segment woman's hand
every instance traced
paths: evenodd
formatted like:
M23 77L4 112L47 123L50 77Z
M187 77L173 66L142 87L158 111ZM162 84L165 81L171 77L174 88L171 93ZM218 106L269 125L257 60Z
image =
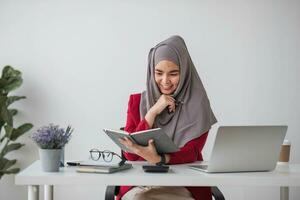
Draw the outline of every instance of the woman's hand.
M160 162L161 158L158 154L155 147L154 142L152 139L148 141L148 146L142 146L134 143L129 139L125 137L124 138L119 140L119 141L129 149L141 157L142 157L150 163L153 164Z
M175 99L169 95L162 94L158 100L149 110L145 116L146 121L148 122L149 128L152 128L153 125L156 117L158 115L168 106L169 112L175 112L175 107L176 107L175 103Z
M175 106L176 108L175 99L169 95L162 94L156 103L152 106L151 110L157 115L159 115L167 106L169 111L170 112L175 112Z

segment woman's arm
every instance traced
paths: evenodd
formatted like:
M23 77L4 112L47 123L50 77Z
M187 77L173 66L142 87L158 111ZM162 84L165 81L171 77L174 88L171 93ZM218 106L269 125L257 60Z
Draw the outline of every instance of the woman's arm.
M137 102L135 101L135 97L134 95L130 95L129 101L128 104L127 114L126 125L124 129L126 131L129 133L137 132L138 131L147 130L149 129L149 125L147 121L145 119L141 120L139 120L139 111L139 102ZM138 160L143 160L141 157L135 154L126 152L122 152L124 156L127 160L133 161Z
M165 154L166 162L166 164L173 164L190 163L199 160L203 160L203 158L201 152L204 146L208 133L207 131L206 133L205 133L199 137L190 141L185 145L177 152L169 154ZM132 142L128 139L127 138L122 141L121 142L135 153L149 162L153 164L160 162L161 158L158 154L152 139L148 142L148 146L141 146Z
M140 113L139 106L140 100L140 96L136 95L131 95L129 100L127 114L127 118L125 130L130 133L145 130L152 128L156 117L158 115L168 106L170 112L175 111L175 99L168 95L161 95L157 102L150 108L146 114L144 119L140 120L139 117ZM158 155L153 141L149 141L147 146L145 147L135 144L128 140L125 139L120 141L125 145L129 147L135 154L124 152L123 154L126 159L134 161L135 160L146 160L151 163L156 163L160 161L161 157ZM170 161L168 155L166 155L166 161Z
M169 112L175 112L175 100L172 96L163 94L160 97L157 101L148 111L145 116L145 120L146 120L150 128L152 128L153 125L156 117L165 109L168 108Z
M130 133L131 133L135 132L149 129L149 127L146 120L142 120L138 125L139 126L133 127L135 126L131 124L132 120L131 122L130 117L127 117L127 123L125 128L125 132L126 131ZM124 152L122 152L124 156L127 160L133 161L140 160L144 160L144 159L136 154L127 152L122 151Z

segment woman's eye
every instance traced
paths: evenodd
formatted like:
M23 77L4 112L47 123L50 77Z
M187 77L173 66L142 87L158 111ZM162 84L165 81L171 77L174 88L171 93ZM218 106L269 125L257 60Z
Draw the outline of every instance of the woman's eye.
M176 73L172 74L169 75L173 76L177 76L178 74L179 73Z
M162 73L160 72L155 72L156 75L162 75Z

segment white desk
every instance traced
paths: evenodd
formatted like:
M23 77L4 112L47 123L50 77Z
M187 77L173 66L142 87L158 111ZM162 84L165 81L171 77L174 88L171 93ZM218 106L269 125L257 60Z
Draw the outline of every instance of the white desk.
M300 186L300 164L292 164L282 169L277 168L271 172L230 173L225 173L209 174L189 169L183 165L172 165L170 173L162 174L144 173L141 167L144 162L135 162L133 169L112 174L96 174L78 173L75 171L76 167L69 167L61 168L59 173L50 173L42 172L40 163L38 160L15 176L15 183L18 185L28 185L28 200L37 200L39 195L39 185L45 185L45 192L44 194L45 200L53 200L53 185L100 185L104 186L111 185L128 185L177 186L240 186L244 187L259 186L276 186L281 187L281 199L288 199L288 186Z

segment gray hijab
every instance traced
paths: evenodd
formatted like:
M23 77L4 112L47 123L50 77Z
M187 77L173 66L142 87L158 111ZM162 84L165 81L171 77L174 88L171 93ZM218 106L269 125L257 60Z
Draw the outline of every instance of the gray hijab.
M154 105L161 95L154 78L155 65L162 60L168 60L178 65L180 69L180 80L177 89L172 95L176 102L176 112L169 113L167 108L156 117L153 127L160 127L179 147L183 147L185 144L193 139L197 138L209 130L217 121L213 113L205 90L194 65L191 59L184 41L180 36L173 36L161 42L151 49L148 56L148 61L147 80L146 91L142 91L140 106L140 111L141 119L143 119L150 108Z

